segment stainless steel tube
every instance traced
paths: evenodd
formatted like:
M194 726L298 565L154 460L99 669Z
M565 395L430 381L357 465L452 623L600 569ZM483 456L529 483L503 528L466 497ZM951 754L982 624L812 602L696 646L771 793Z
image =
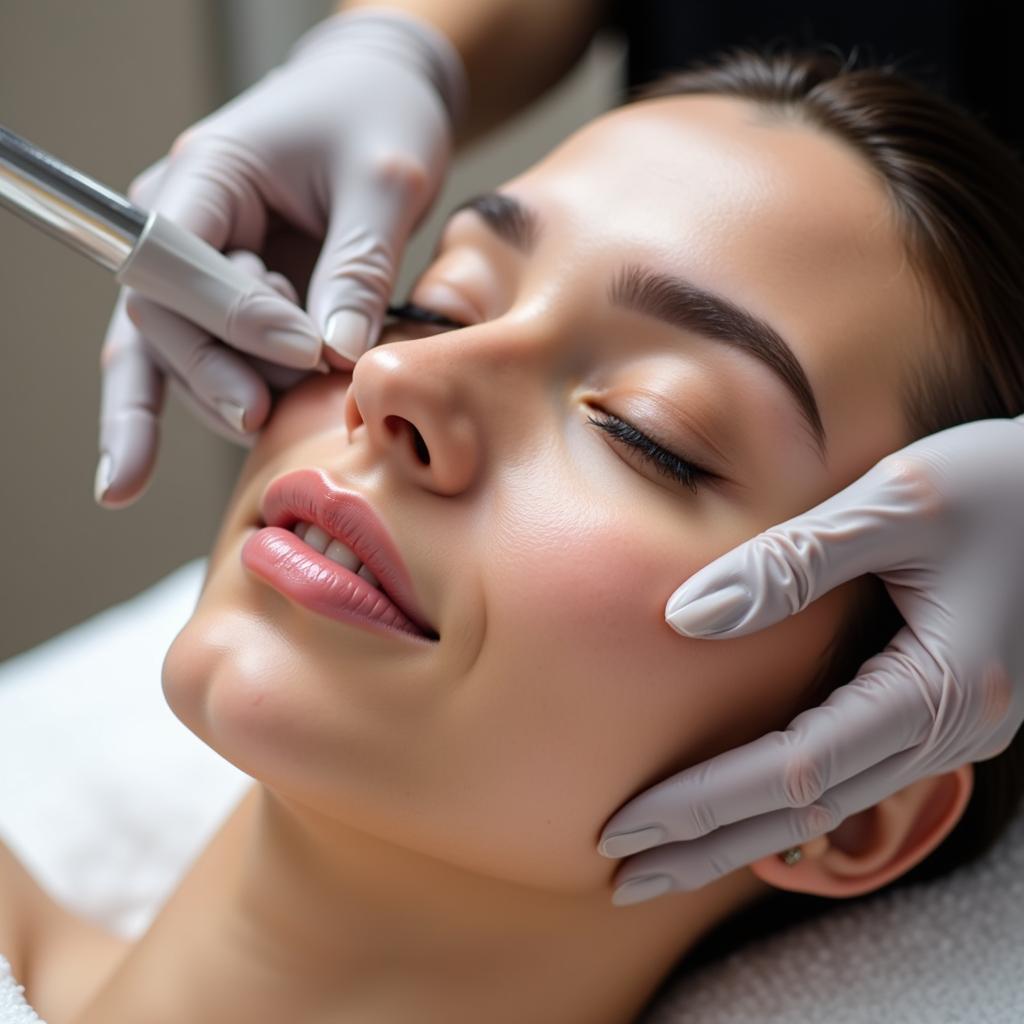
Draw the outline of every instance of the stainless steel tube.
M116 272L121 268L134 248L147 220L147 215L122 196L62 162L0 125L0 204L87 256Z

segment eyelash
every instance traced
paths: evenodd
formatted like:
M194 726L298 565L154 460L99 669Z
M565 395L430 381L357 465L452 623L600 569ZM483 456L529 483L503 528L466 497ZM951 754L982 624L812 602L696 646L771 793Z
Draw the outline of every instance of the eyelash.
M713 474L665 449L632 425L611 414L603 413L603 418L588 417L588 421L621 443L635 450L660 473L682 484L696 494L698 481L711 478ZM454 329L466 326L433 311L409 302L387 308L387 314L400 319Z
M715 476L711 472L672 453L659 445L632 425L611 414L603 413L603 418L588 417L588 421L620 442L636 450L644 460L652 464L658 472L684 485L696 494L698 489L698 482Z
M451 329L462 328L466 326L434 311L407 301L399 305L389 305L386 311L388 315L403 320L428 324Z

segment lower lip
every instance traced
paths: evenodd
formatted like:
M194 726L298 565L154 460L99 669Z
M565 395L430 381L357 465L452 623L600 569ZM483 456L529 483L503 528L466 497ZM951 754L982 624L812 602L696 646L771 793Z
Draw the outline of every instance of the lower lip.
M242 548L241 559L244 566L282 594L309 610L334 620L364 627L374 632L401 635L429 642L429 638L385 595L362 577L320 554L290 531L279 527L264 527L249 536Z

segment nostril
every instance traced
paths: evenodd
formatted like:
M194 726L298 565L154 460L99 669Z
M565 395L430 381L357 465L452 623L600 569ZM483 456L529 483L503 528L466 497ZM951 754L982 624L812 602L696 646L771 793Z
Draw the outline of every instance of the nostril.
M423 465L430 465L430 453L422 436L418 430L414 425L410 424L412 432L414 449L417 456Z
M424 465L430 465L430 453L425 441L417 428L409 421L397 416L387 416L385 422L387 429L397 435L401 434L406 427L409 431L414 452L419 462Z

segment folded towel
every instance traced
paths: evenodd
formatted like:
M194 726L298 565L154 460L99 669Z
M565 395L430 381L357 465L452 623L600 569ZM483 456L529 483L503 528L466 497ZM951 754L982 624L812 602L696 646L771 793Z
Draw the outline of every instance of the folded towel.
M0 1024L45 1024L24 999L24 987L18 984L12 973L11 966L4 956L0 953Z

